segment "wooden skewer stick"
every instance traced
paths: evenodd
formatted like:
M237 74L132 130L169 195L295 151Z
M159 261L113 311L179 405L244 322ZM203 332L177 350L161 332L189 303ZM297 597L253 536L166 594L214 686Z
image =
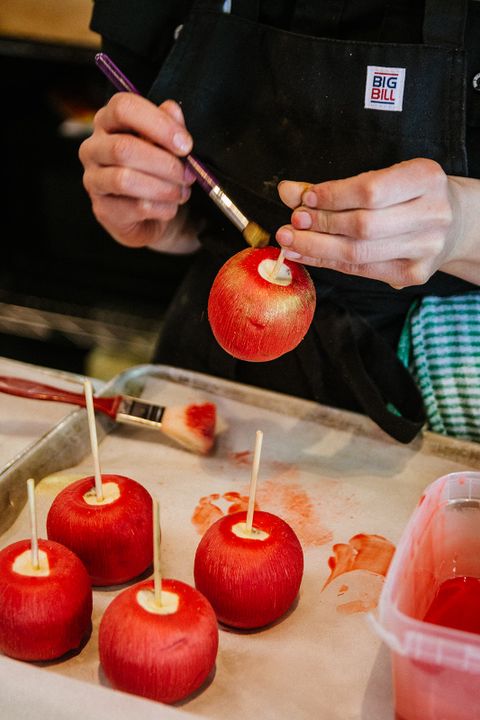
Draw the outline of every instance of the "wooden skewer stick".
M274 266L271 273L271 278L276 279L284 262L285 256L285 255L283 247L280 251Z
M31 558L32 566L35 570L39 568L39 553L37 527L36 509L35 494L35 485L34 480L31 478L27 480L27 485L28 501L30 521L31 535Z
M263 432L257 429L256 436L254 455L252 466L251 480L250 485L246 524L246 532L251 534L252 530L255 502L258 473L263 439Z
M104 500L103 492L102 479L100 468L98 449L98 443L95 419L95 412L93 402L92 386L90 380L86 379L84 382L84 391L85 395L91 448L94 466L95 484L96 498L98 503Z
M157 606L162 607L162 579L160 563L160 546L161 540L160 517L159 503L158 500L153 500L153 552L154 558L153 562L154 588L154 601Z

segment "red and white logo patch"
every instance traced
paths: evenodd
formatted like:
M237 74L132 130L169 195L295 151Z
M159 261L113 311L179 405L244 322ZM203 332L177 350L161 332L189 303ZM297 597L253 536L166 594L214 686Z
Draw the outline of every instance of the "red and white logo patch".
M406 68L399 68L372 66L368 66L365 91L365 108L386 111L402 111Z

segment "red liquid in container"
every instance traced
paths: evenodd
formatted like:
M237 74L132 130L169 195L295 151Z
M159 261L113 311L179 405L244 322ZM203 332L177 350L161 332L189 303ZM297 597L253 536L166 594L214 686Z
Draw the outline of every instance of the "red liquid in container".
M394 690L395 720L480 720L480 472L465 471L446 475L436 480L427 487L398 544L380 597L378 614L380 633L391 649ZM442 580L454 571L457 576Z
M468 632L480 634L480 578L458 576L447 580L440 585L436 595L423 620L431 623Z

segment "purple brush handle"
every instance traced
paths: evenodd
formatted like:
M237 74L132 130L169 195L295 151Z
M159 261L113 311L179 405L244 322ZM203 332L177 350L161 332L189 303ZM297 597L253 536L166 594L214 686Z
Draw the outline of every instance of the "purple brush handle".
M106 53L96 53L95 58L96 64L103 73L118 90L129 92L139 95L142 95L138 90L111 59ZM216 179L198 159L191 155L189 155L184 159L193 172L199 184L208 195L216 187L220 186Z

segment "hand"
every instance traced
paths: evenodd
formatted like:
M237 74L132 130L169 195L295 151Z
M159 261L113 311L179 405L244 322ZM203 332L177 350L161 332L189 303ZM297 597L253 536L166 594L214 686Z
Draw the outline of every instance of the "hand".
M177 214L180 206L186 203L190 195L190 186L194 180L193 174L185 168L180 158L188 154L192 148L192 139L186 129L182 111L176 103L169 100L158 107L145 98L129 93L117 93L95 116L93 133L80 147L79 156L84 168L84 185L91 199L93 211L100 224L121 244L132 247L150 246L155 249L176 252L186 252L198 247L198 240L186 221L186 213Z
M279 192L282 201L292 209L291 226L284 226L277 231L276 239L286 251L286 257L310 265L330 268L338 271L383 281L395 287L423 285L438 269L452 261L460 251L455 245L461 236L461 212L455 212L457 205L456 195L451 185L455 178L448 178L438 163L428 159L418 158L394 165L388 168L364 173L345 179L324 182L316 185L287 181L280 183Z

